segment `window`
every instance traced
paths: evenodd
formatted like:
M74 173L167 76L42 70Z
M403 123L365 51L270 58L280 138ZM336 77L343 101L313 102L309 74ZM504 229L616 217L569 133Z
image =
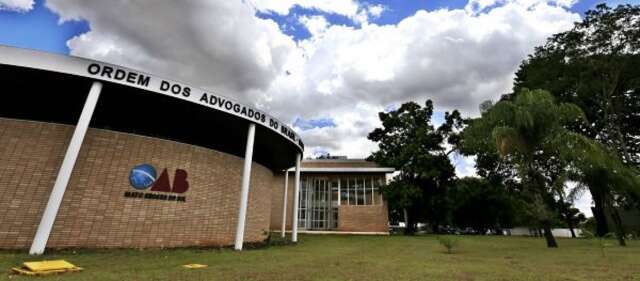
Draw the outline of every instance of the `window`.
M305 229L319 229L321 230L335 228L337 225L337 208L340 189L338 180L330 180L324 177L304 177L301 181L299 196L299 204L298 209L299 213L299 217L298 227Z
M357 201L356 184L356 179L354 178L350 178L348 181L349 185L348 186L348 197L349 205L357 205Z
M363 178L357 178L353 181L355 181L355 189L357 201L356 199L356 205L364 205L365 200L364 202L365 193L364 195L365 190L364 186L364 182Z
M368 177L367 177L365 178L364 179L364 204L367 205L372 205L373 195L372 182L372 178Z
M339 182L336 180L331 180L330 183L331 195L331 199L332 207L334 207L338 205L339 199Z
M343 205L348 205L348 188L347 190L348 185L347 180L343 178L341 179L340 180L340 204Z

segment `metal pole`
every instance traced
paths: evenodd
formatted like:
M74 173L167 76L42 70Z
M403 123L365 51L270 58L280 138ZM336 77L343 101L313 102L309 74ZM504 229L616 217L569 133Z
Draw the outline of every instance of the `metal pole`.
M285 182L284 186L283 205L282 223L281 232L281 237L285 239L286 233L286 222L287 206L287 202L288 182L288 174L289 172L287 168L285 171Z
M295 179L295 183L293 209L294 215L293 213L292 232L292 242L297 242L298 215L298 211L300 182L300 169L301 155L299 152L296 157Z
M86 100L78 122L66 151L66 153L59 171L48 201L29 252L32 255L38 255L43 254L50 234L63 198L74 167L84 138L90 122L103 85L99 82L93 82Z
M248 132L243 170L241 186L241 191L240 204L236 234L235 243L235 250L242 250L245 226L246 216L248 201L252 159L254 142L255 136L255 126L254 122L249 124Z

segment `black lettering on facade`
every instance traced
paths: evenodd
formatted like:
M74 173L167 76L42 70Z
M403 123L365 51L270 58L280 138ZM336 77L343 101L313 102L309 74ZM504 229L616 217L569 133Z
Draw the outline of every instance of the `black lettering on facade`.
M113 68L112 68L108 66L104 66L102 70L101 76L111 78L111 73L113 72Z
M150 80L150 78L151 77L140 74L138 77L137 83L138 85L148 87Z
M128 71L123 69L116 68L109 66L102 66L96 63L92 63L87 67L87 72L92 75L98 75L104 78L107 78L122 81L129 83L147 87L150 82L150 76L143 75L132 71Z
M161 83L160 88L161 91L167 91L169 89L170 85L170 83L166 81L163 80Z
M210 104L210 101L207 95L207 93L203 93L200 99L198 100L201 102L205 102Z
M119 80L124 80L125 76L126 76L126 72L120 69L115 70L114 79Z
M136 83L137 74L133 72L129 72L128 74L127 72L127 76L126 81L130 83Z
M91 74L94 75L98 74L100 71L100 66L97 64L93 63L91 64L90 64L87 71Z

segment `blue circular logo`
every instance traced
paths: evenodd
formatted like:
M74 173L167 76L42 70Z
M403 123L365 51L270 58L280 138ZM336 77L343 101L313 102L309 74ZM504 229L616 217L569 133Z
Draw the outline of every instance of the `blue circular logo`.
M148 164L142 164L134 167L131 171L129 177L130 183L135 189L142 190L149 188L155 181L157 176L156 171L154 167Z

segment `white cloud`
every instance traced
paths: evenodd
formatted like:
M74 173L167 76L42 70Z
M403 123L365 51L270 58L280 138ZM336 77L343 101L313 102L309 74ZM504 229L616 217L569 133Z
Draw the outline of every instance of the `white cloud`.
M227 94L234 95L243 100L250 100L244 94L251 89L266 89L273 80L284 71L283 65L287 57L296 47L292 39L281 32L275 22L255 17L255 9L238 1L195 1L179 2L168 0L134 2L90 0L49 0L46 6L61 15L61 21L76 19L85 19L90 23L91 31L71 39L68 43L72 55L82 56L111 62L149 71L157 74L175 78Z
M419 11L396 24L382 26L367 22L385 12L386 7L361 4L354 1L253 0L248 2L236 1L188 1L118 2L94 0L48 0L47 5L62 16L62 20L83 18L89 21L92 30L67 42L73 54L130 66L208 88L260 107L290 123L298 117L306 119L331 118L337 126L300 131L309 155L315 151L327 151L334 155L342 154L354 157L364 157L377 147L366 139L367 133L380 124L376 114L387 106L413 100L422 104L427 99L435 100L436 110L461 109L465 114L476 115L479 102L496 98L510 90L514 72L522 59L551 34L568 29L579 16L568 11L563 1L521 0L471 0L484 7L480 10L444 9L429 12ZM285 14L295 5L347 16L362 24L357 27L332 25L322 16L303 17L299 19L313 35L299 43L283 34L275 22L255 17L255 10Z
M486 9L500 5L508 5L513 4L530 7L534 7L538 5L548 5L566 8L573 6L579 0L469 0L467 4L464 9L470 13L477 13L482 12Z
M291 8L297 5L303 8L313 9L327 13L337 14L350 17L355 16L359 9L359 5L356 1L350 0L248 0L258 11L265 12L273 12L282 15L288 15Z
M299 18L300 23L303 24L312 35L312 36L316 36L320 34L326 30L329 26L329 22L325 19L325 17L317 15L318 16L303 16Z
M21 12L27 12L33 9L34 4L34 0L0 0L0 10L5 10Z
M574 207L578 209L583 213L584 213L586 217L590 217L594 215L593 214L591 208L593 206L593 202L591 194L586 190L582 190L574 195L577 197L573 199L575 200L573 203ZM565 194L569 194L575 187L576 189L577 183L575 182L568 182L564 190Z
M501 95L510 91L514 73L521 61L550 35L570 28L580 17L561 6L545 2L530 4L521 1L507 3L480 13L471 13L461 9L457 10L420 11L395 25L384 25L367 24L359 28L333 25L322 29L321 33L299 43L301 54L292 55L285 66L293 74L276 78L267 91L260 92L267 106L271 111L302 115L306 118L332 117L337 127L314 129L313 134L305 138L309 147L328 147L333 155L335 151L343 151L352 156L367 156L372 147L365 139L367 133L378 125L377 112L387 105L413 100L423 104L426 99L434 100L437 110L461 109L466 115L477 115L479 103L487 99L497 99ZM350 130L342 127L350 127L354 116L373 116L359 120L358 130ZM357 145L345 145L355 139L363 140Z
M386 9L386 7L382 5L378 4L379 5L372 5L367 8L367 10L370 16L374 18L379 18Z

